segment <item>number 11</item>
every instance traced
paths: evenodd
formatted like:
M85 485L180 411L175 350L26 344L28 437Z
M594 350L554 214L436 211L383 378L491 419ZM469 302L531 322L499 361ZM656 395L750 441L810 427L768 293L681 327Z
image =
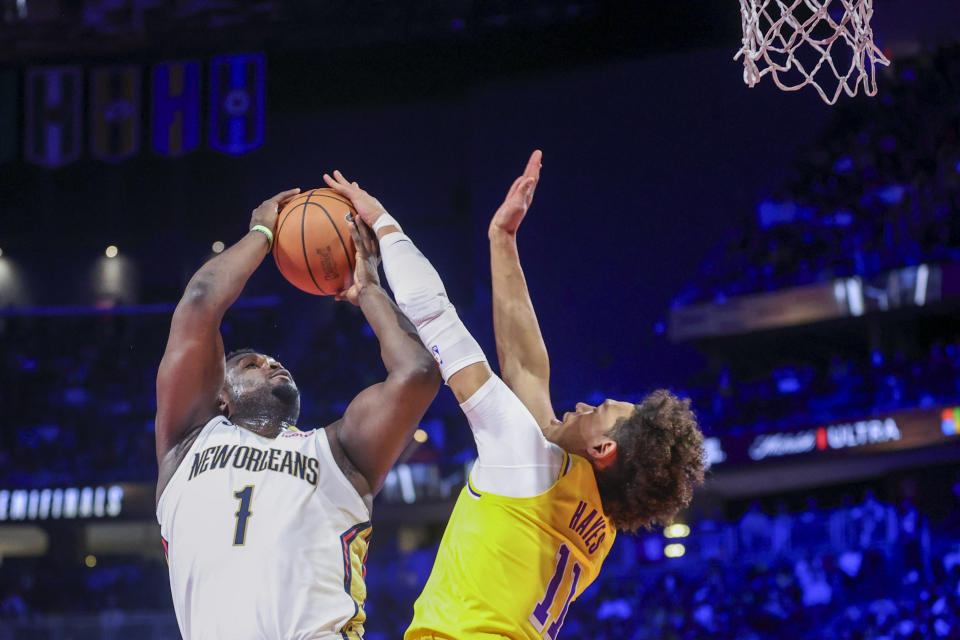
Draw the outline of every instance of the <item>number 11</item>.
M539 602L529 618L537 630L549 640L556 640L557 635L564 622L571 601L576 591L582 568L574 559L572 563L572 580L569 592L560 613L551 625L545 631L544 628L550 616L549 612L556 599L560 585L565 575L570 554L570 550L564 542L559 548L557 554L557 563L554 573L549 582L543 599Z

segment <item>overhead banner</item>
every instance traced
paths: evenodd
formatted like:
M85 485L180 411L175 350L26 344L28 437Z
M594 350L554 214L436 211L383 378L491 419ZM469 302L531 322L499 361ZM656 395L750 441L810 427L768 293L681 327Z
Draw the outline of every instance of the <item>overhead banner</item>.
M26 130L24 155L28 162L51 168L60 167L77 159L80 155L82 142L82 107L83 93L81 68L73 66L59 67L36 67L28 69L26 77Z
M0 163L7 162L15 157L17 145L17 74L13 71L0 71Z
M265 57L261 54L238 54L213 57L210 72L209 129L209 146L218 151L232 155L244 154L262 145L264 138L265 110Z
M937 265L920 264L896 269L867 278L855 277L835 279L831 282L784 289L777 291L732 297L722 302L706 302L675 308L670 311L669 335L673 341L748 333L755 331L809 324L822 321L863 316L867 314L930 305L960 294L960 267L951 264Z
M960 445L960 407L946 407L937 409L913 409L864 419L792 430L737 436L723 436L711 438L710 455L712 466L725 468L738 465L747 465L769 461L779 463L802 459L819 459L890 453L944 444Z
M200 105L201 83L200 64L197 60L160 63L153 68L152 136L152 149L161 155L178 156L187 153L197 148L200 142Z
M0 70L0 163L15 159L21 144L25 161L53 169L78 160L87 146L91 156L109 162L124 160L141 153L144 126L149 127L150 147L161 156L176 157L200 148L205 136L202 123L207 122L207 147L229 155L241 155L263 146L265 130L266 57L261 53L246 53L211 57L206 89L201 60L164 61L153 66L146 89L142 86L143 68L134 64L92 67L86 77L80 66L32 66L25 71L22 89L18 70ZM149 123L143 101L149 100Z
M140 69L135 66L111 66L94 68L90 80L90 134L92 155L99 159L109 161L118 161L139 153L140 143L141 105L140 94Z

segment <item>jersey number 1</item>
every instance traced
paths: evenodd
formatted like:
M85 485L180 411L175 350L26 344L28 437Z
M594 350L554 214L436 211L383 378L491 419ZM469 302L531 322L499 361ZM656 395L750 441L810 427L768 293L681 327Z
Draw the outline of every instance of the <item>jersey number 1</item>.
M556 556L557 562L554 573L549 582L543 599L539 602L529 618L531 622L540 633L549 640L556 640L557 635L564 622L571 601L576 591L582 568L575 560L570 563L570 550L566 544L561 544ZM557 598L559 589L567 571L567 564L572 564L572 580L562 608L556 619L547 628L547 623L550 618L550 610Z
M235 514L237 520L233 545L238 546L244 545L248 518L253 514L250 510L250 506L252 499L253 485L248 485L242 490L234 492L234 497L241 502L238 510Z

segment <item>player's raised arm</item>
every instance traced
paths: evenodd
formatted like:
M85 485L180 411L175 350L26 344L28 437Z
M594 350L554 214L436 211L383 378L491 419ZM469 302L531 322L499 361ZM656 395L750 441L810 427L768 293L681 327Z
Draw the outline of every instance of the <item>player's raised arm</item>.
M378 273L379 255L376 238L363 220L350 220L350 230L357 248L356 263L352 285L336 297L359 306L380 343L382 359L388 374L385 380L362 391L350 404L337 428L338 440L345 454L366 480L373 494L382 486L388 472L400 455L439 389L440 376L435 362L419 340L416 330L380 285Z
M298 188L280 193L265 201L252 212L249 232L242 239L219 255L205 263L191 278L174 312L167 344L157 375L156 453L161 466L161 485L165 470L164 460L190 429L201 425L218 413L218 395L224 383L224 348L219 330L221 321L227 309L239 296L247 281L269 251L272 239L269 234L256 228L263 228L270 232L275 228L278 212L285 202L298 193Z
M505 199L494 215L488 230L491 257L494 327L497 352L503 379L533 414L542 427L555 418L550 398L549 387L550 368L548 354L528 290L519 257L516 236L518 228L530 206L539 179L542 154L538 149L532 153L523 174L514 181Z
M555 481L563 452L546 440L533 415L499 378L493 374L479 345L465 327L448 297L438 273L378 201L335 171L334 178L323 176L328 185L351 200L358 213L376 231L384 261L384 269L399 306L414 325L421 341L432 352L440 367L441 374L455 395L469 422L478 450L478 460L471 475L472 481L483 490L516 497L538 495Z
M325 174L324 179L331 188L351 200L360 217L376 234L384 260L384 268L388 281L400 307L416 328L422 342L432 351L444 378L459 402L463 402L477 391L491 376L492 372L479 346L463 325L448 298L443 284L435 269L400 228L378 200L360 188L356 182L350 183L336 170L333 177Z

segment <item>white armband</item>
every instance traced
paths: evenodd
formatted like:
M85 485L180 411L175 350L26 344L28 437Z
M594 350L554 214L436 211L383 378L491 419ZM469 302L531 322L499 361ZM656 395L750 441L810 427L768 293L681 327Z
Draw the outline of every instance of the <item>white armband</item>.
M384 213L379 216L372 226L372 229L375 235L382 228L386 226L395 226L402 234L402 229L398 222L388 213Z
M474 363L487 361L479 345L463 324L449 300L442 282L434 267L402 232L392 232L379 239L386 277L401 310L414 324L422 341L437 361L445 382L456 372Z

